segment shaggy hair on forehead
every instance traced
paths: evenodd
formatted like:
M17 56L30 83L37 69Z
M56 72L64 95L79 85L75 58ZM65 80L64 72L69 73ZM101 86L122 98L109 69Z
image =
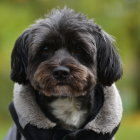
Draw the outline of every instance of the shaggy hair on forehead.
M122 114L122 109L120 96L114 83L122 76L122 67L121 62L114 45L114 39L92 20L88 19L84 14L77 13L73 10L68 8L62 9L55 9L43 18L38 20L23 32L17 40L13 49L11 57L11 79L16 82L14 90L14 107L17 114L18 122L14 122L19 125L17 126L21 133L21 128L25 129L29 125L31 129L33 125L39 129L41 128L54 133L54 130L62 129L69 130L69 134L66 140L89 140L93 139L98 140L111 140L118 129ZM31 131L26 131L31 137L32 128ZM39 130L38 136L39 138L42 130ZM58 140L53 137L53 140Z

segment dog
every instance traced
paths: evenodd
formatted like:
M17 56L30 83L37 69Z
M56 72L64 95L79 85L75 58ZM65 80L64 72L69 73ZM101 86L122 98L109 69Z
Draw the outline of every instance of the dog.
M84 140L113 140L115 134L119 127L122 116L122 105L120 96L115 84L116 81L122 77L122 66L120 58L114 46L114 39L108 34L98 25L93 20L89 19L82 13L77 13L73 10L66 7L62 9L55 9L42 19L38 20L23 32L17 40L13 49L11 57L11 79L15 82L14 91L14 98L9 107L11 115L14 121L14 126L12 127L7 135L6 140Z

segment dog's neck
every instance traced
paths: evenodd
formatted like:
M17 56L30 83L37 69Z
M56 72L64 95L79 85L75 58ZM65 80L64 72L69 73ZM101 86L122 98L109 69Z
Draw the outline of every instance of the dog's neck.
M55 122L57 122L58 125L60 125L60 127L68 129L76 129L81 127L85 123L87 118L88 118L89 114L90 105L89 101L90 96L88 95L76 97L47 97L41 94L36 93L36 100L42 111L49 119Z
M90 118L92 120L98 112L102 106L104 101L103 96L103 87L102 89L101 85L96 85L92 90L87 92L87 94L83 96L73 97L58 97L54 96L50 97L44 95L38 92L36 92L35 97L36 95L36 100L42 111L51 121L55 122L63 128L70 129L76 129L84 126L87 122L87 119L89 122Z

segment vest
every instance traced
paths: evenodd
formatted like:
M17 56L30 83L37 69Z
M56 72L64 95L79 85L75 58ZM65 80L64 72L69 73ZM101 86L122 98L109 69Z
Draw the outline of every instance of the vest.
M56 126L47 128L45 123L42 124L42 120L43 118L45 122L44 116L41 120L39 118L39 123L32 118L29 113L32 113L34 105L30 106L30 102L34 103L33 100L32 93L31 95L28 88L21 85L17 85L15 86L14 97L14 102L11 103L9 107L12 118L13 119L15 124L14 125L10 130L5 140L94 140L114 140L112 139L117 130L119 126L122 114L122 110L121 101L119 94L114 84L112 87L107 87L103 89L104 99L104 103L97 113L84 127L79 129L80 130L72 131L60 128L58 128L56 124ZM73 134L77 136L75 139L69 139L68 136L72 134L73 136ZM23 122L20 120L25 119ZM21 102L25 104L23 106ZM26 114L28 111L28 115ZM25 108L26 105L26 110ZM27 109L29 108L30 110ZM25 114L23 113L26 112ZM47 122L48 124L48 119Z

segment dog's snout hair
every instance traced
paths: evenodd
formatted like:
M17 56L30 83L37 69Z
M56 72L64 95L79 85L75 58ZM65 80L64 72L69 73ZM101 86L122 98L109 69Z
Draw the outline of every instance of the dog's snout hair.
M96 75L95 75L88 69L84 66L75 62L75 61L69 58L70 59L66 58L68 59L63 59L60 64L60 61L57 61L57 59L52 59L49 61L45 61L40 64L35 73L33 77L31 82L35 89L39 90L46 95L51 96L51 95L68 96L76 96L85 95L86 93L86 91L89 85L89 83L93 86L96 82ZM63 67L64 70L64 68L68 71L68 75L66 79L66 77L62 80L59 79L54 76L54 70L61 67Z

